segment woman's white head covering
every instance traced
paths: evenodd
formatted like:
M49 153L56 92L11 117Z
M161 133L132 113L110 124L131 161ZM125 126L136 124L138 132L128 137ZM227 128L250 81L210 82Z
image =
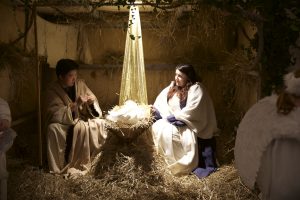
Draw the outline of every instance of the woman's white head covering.
M296 78L294 72L289 72L288 74L284 75L284 82L286 87L285 91L291 94L293 94L299 96L300 96L300 77Z

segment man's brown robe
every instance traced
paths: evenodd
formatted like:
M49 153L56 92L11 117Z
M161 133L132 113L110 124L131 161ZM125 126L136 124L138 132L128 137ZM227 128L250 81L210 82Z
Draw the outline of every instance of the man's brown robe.
M107 132L104 125L105 121L102 117L102 112L98 103L97 98L91 106L86 103L81 106L78 106L73 116L70 105L72 101L64 90L60 83L56 81L48 88L45 103L46 113L45 122L47 129L47 153L50 172L60 174L84 174L90 170L92 159L99 153L107 137ZM91 95L95 96L87 86L83 80L76 80L75 87L76 99L81 95ZM67 133L71 131L73 126L73 132L72 143L66 159L65 157Z

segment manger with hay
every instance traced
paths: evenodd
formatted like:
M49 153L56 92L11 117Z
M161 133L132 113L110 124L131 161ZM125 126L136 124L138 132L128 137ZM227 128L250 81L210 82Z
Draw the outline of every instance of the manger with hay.
M113 133L119 138L127 142L131 142L134 140L153 124L153 119L151 116L150 109L151 109L149 105L139 105L135 102L131 100L127 100L122 106L116 106L108 112L108 115L106 115L107 122L106 124L106 128Z

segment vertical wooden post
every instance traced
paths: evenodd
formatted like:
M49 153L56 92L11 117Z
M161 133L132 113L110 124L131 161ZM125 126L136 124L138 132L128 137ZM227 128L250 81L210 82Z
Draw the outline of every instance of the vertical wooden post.
M24 28L24 42L23 47L25 52L26 51L27 39L27 31L29 27L27 26L29 26L28 23L29 19L28 21L29 13L29 1L27 0L25 0L24 9L24 15L25 19Z
M38 48L37 29L37 25L36 18L37 14L36 9L36 3L34 2L33 6L34 24L34 30L35 48L35 56L36 74L37 95L38 106L37 110L38 126L38 133L39 155L38 154L39 160L39 165L41 168L43 164L43 160L42 155L43 157L42 150L43 152L42 143L42 139L41 120L41 79L41 75L39 67Z

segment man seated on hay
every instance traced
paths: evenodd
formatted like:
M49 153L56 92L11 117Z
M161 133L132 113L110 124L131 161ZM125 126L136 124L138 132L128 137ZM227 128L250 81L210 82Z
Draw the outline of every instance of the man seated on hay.
M101 119L102 113L97 99L90 89L87 86L83 80L77 79L77 74L78 64L74 61L70 59L62 59L57 62L56 70L57 80L48 88L45 103L46 114L45 121L47 129L47 152L49 169L51 173L60 174L68 174L73 176L86 174L90 170L92 160L100 151L106 139L107 135L104 119Z

